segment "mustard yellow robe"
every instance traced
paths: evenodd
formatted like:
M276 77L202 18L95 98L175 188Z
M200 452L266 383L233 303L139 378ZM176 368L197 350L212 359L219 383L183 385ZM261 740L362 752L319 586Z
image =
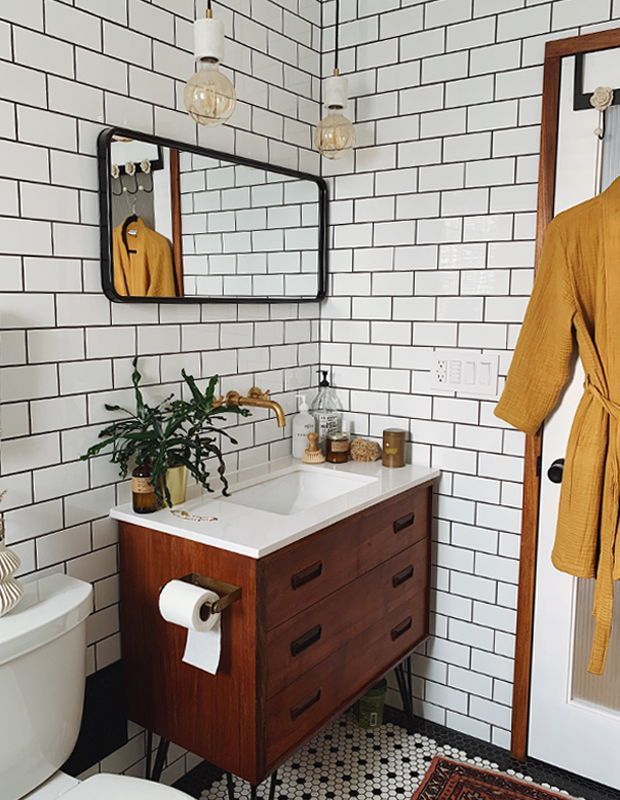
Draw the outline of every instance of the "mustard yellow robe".
M138 219L127 226L127 249L122 234L123 225L118 225L113 232L113 264L114 286L119 295L137 297L176 297L177 293L172 252L170 242L163 236L146 225L142 219ZM128 231L136 231L134 236Z
M501 399L495 410L496 415L527 434L534 434L556 405L571 375L575 348L579 353L586 376L583 393L574 419L567 448L552 561L556 568L577 577L596 578L593 614L596 622L589 667L593 674L603 673L612 623L614 580L620 579L620 555L617 551L619 514L620 398L620 179L616 180L603 194L558 215L548 228L533 290Z

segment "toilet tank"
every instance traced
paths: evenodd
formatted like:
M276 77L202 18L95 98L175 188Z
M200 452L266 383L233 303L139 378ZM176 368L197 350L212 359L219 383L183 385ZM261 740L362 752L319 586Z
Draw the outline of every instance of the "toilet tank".
M86 619L92 607L92 585L65 575L56 574L23 584L25 591L24 598L14 610L0 619L0 783L2 800L18 800L58 770L72 752L79 732L84 697L86 644Z

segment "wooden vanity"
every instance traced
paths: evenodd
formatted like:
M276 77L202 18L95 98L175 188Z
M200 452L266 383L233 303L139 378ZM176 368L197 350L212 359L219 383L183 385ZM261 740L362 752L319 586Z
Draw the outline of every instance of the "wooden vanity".
M432 481L428 480L258 559L121 520L120 524L121 629L128 718L251 783L258 784L305 741L403 659L428 634L430 545ZM242 587L241 598L222 613L222 654L218 673L214 676L181 662L187 631L164 621L158 611L158 595L164 583L190 573L197 573Z

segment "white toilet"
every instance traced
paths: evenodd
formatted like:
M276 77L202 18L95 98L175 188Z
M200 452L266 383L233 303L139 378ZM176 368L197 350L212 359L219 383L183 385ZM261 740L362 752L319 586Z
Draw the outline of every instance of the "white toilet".
M0 800L95 800L108 800L115 797L124 800L188 800L187 795L169 787L148 781L125 776L99 774L80 782L58 770L74 749L81 722L85 682L86 622L92 603L92 585L64 575L52 575L24 584L25 596L15 610L0 620Z

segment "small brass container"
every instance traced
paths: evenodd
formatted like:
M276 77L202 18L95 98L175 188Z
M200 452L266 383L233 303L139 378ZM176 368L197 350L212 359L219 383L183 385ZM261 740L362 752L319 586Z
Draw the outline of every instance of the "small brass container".
M407 431L403 429L393 428L383 430L383 439L382 462L385 467L394 468L399 468L405 466L405 447Z

